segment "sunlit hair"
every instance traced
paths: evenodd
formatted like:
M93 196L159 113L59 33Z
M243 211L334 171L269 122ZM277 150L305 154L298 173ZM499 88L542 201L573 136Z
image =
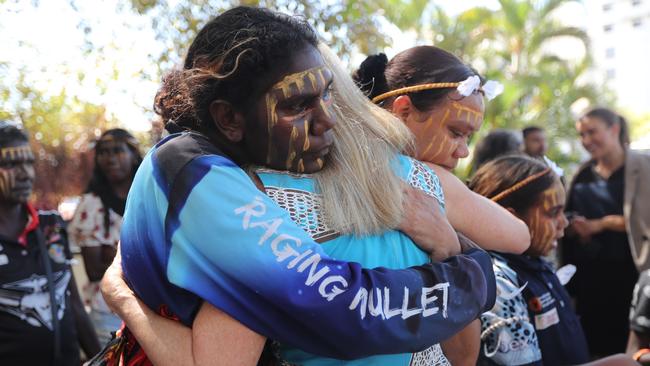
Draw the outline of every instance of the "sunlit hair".
M326 64L332 71L334 78L333 88L334 108L338 121L333 130L335 141L323 170L314 176L323 196L324 215L330 227L343 233L351 233L357 235L376 234L399 225L403 214L402 180L395 174L392 163L400 152L407 152L413 149L413 137L409 129L389 112L371 103L358 88L335 54L325 45L321 43L318 47Z
M469 188L480 195L490 198L494 198L503 207L511 208L518 214L522 215L540 201L542 193L553 185L559 178L543 162L524 155L506 155L490 161L482 166L468 184Z

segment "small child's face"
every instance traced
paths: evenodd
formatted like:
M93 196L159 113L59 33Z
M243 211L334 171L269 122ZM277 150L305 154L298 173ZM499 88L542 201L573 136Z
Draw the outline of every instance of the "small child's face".
M541 199L532 207L528 211L523 219L528 226L531 236L531 245L526 253L533 256L542 256L546 255L557 246L558 240L564 236L564 230L569 223L563 213L566 199L565 190L558 178L555 183L541 194Z

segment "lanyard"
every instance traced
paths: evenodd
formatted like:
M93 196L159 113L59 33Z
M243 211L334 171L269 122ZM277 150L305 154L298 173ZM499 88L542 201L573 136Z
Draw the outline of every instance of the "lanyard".
M55 365L58 364L61 354L61 338L58 314L58 305L56 301L56 295L55 293L56 287L53 274L52 267L41 228L36 228L35 233L41 255L45 268L47 278L50 301L50 307L51 311L54 336L54 343L53 360Z

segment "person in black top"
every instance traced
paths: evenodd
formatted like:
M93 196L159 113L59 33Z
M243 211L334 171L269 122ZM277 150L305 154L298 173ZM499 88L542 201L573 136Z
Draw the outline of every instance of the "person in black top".
M632 302L629 315L630 329L627 347L627 354L632 355L634 359L643 365L650 365L650 270L646 270L641 273L638 281L634 289Z
M597 108L585 114L576 124L583 145L591 156L591 160L584 164L576 174L570 187L566 210L572 217L566 238L562 241L561 254L562 262L573 264L578 268L575 277L566 288L576 301L576 311L580 316L592 356L603 356L624 351L628 333L628 314L633 288L638 276L625 230L625 220L623 214L625 181L624 177L626 148L629 141L625 120L617 114L604 108Z
M79 343L89 356L99 351L99 346L95 333L81 302L70 265L71 256L63 221L56 212L37 212L28 201L31 194L35 174L33 165L34 159L26 134L16 125L0 121L0 365L80 365Z

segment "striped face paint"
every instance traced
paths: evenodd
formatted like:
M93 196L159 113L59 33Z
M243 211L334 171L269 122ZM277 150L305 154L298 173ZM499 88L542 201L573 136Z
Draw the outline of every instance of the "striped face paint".
M32 151L29 145L25 143L17 146L0 148L0 201L14 203L22 203L27 202L31 194L34 177L34 170L33 166L34 158Z
M566 198L564 188L558 179L553 185L542 193L541 198L537 204L529 209L528 213L524 219L529 228L531 236L531 245L526 253L535 256L540 256L547 255L553 248L557 246L557 240L564 235L564 230L568 223L563 212Z
M324 163L323 157L328 153L332 140L330 131L335 119L332 107L331 92L332 72L323 65L288 75L271 87L264 97L266 110L267 130L267 150L265 161L267 166L279 170L286 170L301 173L307 173L321 170ZM327 119L325 132L320 131L318 136L313 134L314 123Z
M23 145L12 147L8 147L0 148L0 161L4 162L7 161L16 161L29 160L29 159L33 160L34 158L32 151L29 145Z
M458 159L468 156L467 143L468 138L479 129L482 123L484 106L482 95L474 94L456 101L456 92L451 92L450 98L446 98L433 108L434 109L420 120L407 120L407 125L412 131L416 137L417 159L439 165L451 170L457 165Z

